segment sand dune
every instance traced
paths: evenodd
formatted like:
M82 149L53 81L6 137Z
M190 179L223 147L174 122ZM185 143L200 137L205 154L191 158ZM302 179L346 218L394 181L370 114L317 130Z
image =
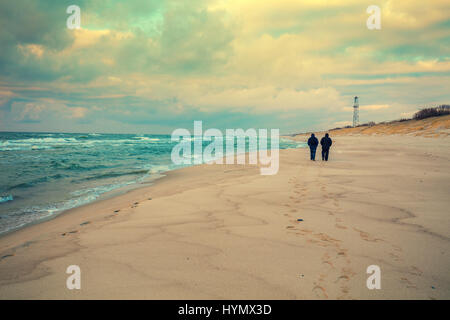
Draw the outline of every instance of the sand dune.
M450 182L450 141L447 137L431 138L411 136L333 136L334 142L328 163L309 161L307 149L281 150L279 174L272 176L261 176L257 167L233 165L204 165L173 171L153 185L131 191L126 194L72 210L50 221L24 229L0 238L0 299L20 298L80 299L84 298L213 299L450 299L450 226L448 213ZM79 265L82 273L82 290L67 290L65 269L70 265ZM381 269L381 290L369 290L366 286L366 267L377 264Z
M410 120L385 123L381 123L371 126L363 126L352 128L333 129L328 132L336 136L361 134L368 135L391 135L395 134L416 136L433 137L448 137L450 133L450 115L446 116L434 117L421 120Z

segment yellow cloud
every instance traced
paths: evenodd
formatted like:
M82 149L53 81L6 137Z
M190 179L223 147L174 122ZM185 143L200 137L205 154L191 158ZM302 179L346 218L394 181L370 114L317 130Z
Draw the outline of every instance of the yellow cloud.
M37 58L42 58L42 57L44 53L44 48L42 45L34 44L29 44L25 45L19 44L18 47L26 56L32 55L36 57Z

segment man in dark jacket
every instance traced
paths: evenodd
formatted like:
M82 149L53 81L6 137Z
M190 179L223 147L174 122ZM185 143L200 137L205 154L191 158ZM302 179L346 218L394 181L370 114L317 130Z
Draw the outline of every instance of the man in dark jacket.
M329 151L330 148L332 144L332 141L330 137L329 139L329 134L327 133L324 135L326 136L321 139L320 143L322 147L322 160L328 161Z
M319 143L317 138L316 138L314 134L311 134L311 136L308 140L308 145L310 148L310 159L314 161L315 161L315 157L316 151L318 144Z

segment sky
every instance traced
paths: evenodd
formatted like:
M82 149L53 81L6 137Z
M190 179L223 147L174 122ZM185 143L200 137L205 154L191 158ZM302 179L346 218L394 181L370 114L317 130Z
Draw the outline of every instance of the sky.
M192 129L194 120L203 120L203 128L279 128L281 133L292 133L327 129L351 124L353 97L360 96L360 122L381 121L411 117L419 108L450 103L450 0L380 0L161 0L16 0L0 2L0 131L147 133L170 133L177 128ZM375 4L381 8L381 30L369 30L365 23L370 16L365 9ZM81 8L81 28L68 29L66 23L70 15L65 12L71 4Z

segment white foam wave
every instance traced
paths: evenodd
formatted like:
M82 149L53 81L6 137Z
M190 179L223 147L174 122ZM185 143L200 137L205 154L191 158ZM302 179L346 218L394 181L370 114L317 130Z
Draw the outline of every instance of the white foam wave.
M12 195L8 194L9 195L1 196L0 197L0 203L3 203L9 201L13 201L13 199L14 199Z

